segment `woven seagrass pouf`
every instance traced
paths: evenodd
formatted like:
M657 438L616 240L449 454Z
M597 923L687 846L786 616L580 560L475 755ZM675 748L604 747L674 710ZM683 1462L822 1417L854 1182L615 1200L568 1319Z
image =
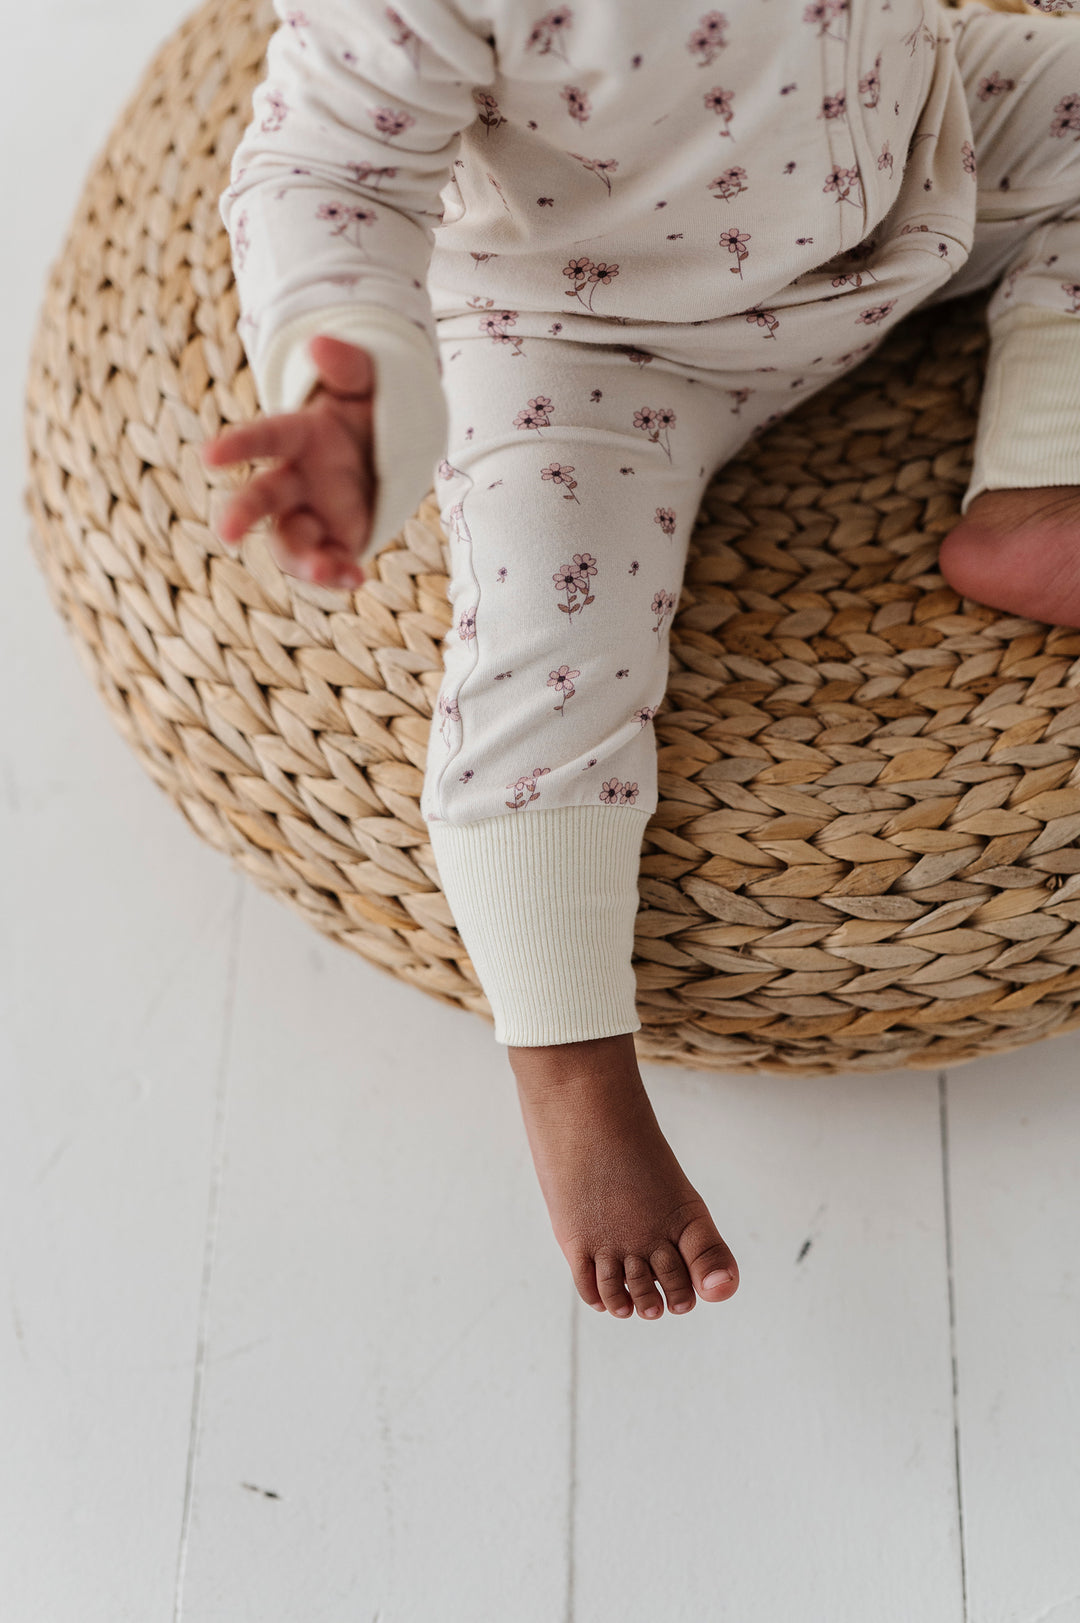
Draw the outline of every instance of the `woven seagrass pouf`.
M764 433L716 475L702 504L671 639L670 688L655 718L661 800L644 838L635 952L643 1057L705 1069L817 1072L951 1064L1080 1025L1080 632L1010 618L956 597L935 568L940 537L956 523L968 477L985 350L984 293L910 315L868 360ZM203 467L196 446L259 409L240 341L229 245L217 209L275 20L267 3L210 0L158 51L96 160L48 284L33 346L27 393L28 489L35 552L83 659L125 738L199 833L324 933L436 998L491 1017L441 890L418 800L449 612L446 545L433 495L382 551L358 593L313 588L278 571L261 526L235 557L210 530L211 490L244 481Z

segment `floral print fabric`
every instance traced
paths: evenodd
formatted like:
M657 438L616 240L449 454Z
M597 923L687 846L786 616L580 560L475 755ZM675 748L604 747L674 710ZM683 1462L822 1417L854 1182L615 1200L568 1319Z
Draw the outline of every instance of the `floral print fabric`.
M281 22L223 200L242 310L240 333L254 365L269 334L293 316L348 297L401 311L435 344L451 421L445 456L432 474L452 552L451 624L421 806L425 818L462 823L562 804L656 809L654 716L666 687L669 627L677 607L689 532L707 479L754 434L863 358L911 309L1001 279L989 316L1017 301L1080 313L1080 34L1048 17L940 8L936 0L731 0L722 8L601 0L536 8L511 0L315 0L301 8L274 1Z

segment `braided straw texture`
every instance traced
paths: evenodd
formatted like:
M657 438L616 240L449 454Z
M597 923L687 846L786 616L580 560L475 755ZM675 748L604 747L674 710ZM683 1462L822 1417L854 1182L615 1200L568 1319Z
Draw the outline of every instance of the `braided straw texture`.
M910 316L869 359L773 427L719 472L703 500L671 641L670 689L656 716L661 801L644 839L635 953L643 1057L702 1069L822 1072L952 1064L1080 1025L1080 632L1009 618L956 597L935 570L938 540L956 523L968 477L985 342L984 294ZM261 525L234 557L209 529L211 491L247 481L202 467L196 445L259 410L240 341L229 245L217 210L274 22L268 3L209 0L160 48L91 168L67 238L50 272L31 357L26 410L32 543L53 600L122 734L198 833L325 934L438 999L492 1018L441 891L418 801L449 613L446 545L433 495L383 550L357 593L309 587L276 568Z

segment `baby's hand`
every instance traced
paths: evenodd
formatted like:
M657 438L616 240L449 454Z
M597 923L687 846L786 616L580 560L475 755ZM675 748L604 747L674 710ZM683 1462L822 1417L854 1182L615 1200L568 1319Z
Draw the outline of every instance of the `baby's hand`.
M357 587L365 580L356 562L368 542L374 505L373 428L374 366L367 350L322 333L310 340L310 353L318 372L318 380L300 409L231 427L201 445L200 452L206 465L218 466L265 457L284 458L280 466L254 477L228 500L217 519L216 532L226 544L237 545L250 527L265 515L273 515L271 550L284 572L313 583L333 587Z

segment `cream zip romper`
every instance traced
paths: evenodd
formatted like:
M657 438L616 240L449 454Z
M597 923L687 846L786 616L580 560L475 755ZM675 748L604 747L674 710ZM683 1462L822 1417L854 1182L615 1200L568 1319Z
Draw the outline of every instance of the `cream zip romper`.
M242 310L239 329L264 411L295 410L316 378L306 342L319 331L363 345L375 359L376 512L366 557L396 533L434 485L450 546L452 616L420 803L448 903L494 1013L496 1041L519 1046L565 1043L638 1030L632 957L641 838L659 799L653 718L667 685L669 636L694 521L708 480L752 437L860 361L914 308L1000 281L987 309L992 343L967 504L983 489L1080 481L1080 29L1056 17L941 8L937 0L736 0L706 12L696 0L587 0L543 10L518 0L310 0L302 9L275 0L278 26L221 202Z

